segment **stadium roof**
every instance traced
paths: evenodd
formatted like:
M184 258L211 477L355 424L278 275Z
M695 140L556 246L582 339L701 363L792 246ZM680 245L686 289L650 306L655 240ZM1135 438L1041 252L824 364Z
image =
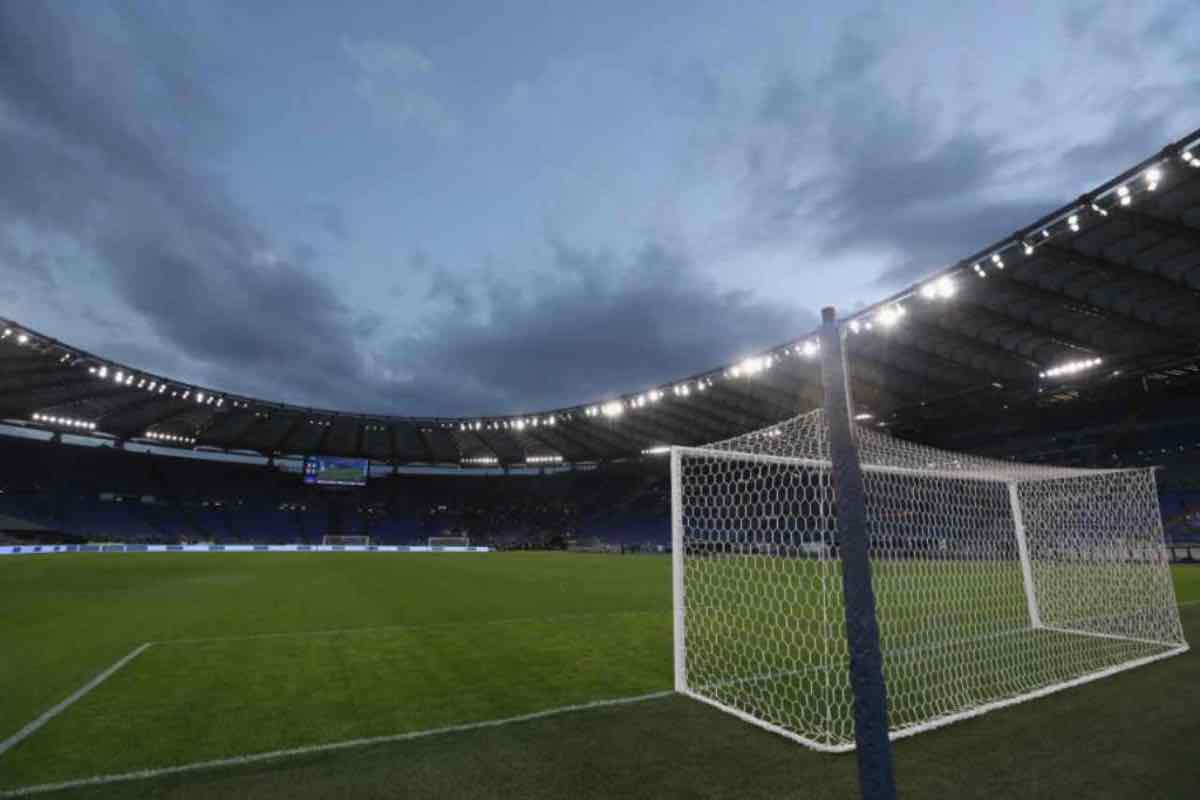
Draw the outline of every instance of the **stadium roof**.
M1164 419L1187 418L1200 378L1200 131L1195 132L1074 201L933 276L848 317L847 351L856 413L861 421L903 435L962 449L988 447L1055 422L1059 429L1076 424L1109 424L1127 417L1135 394L1140 407L1161 410ZM391 464L526 465L613 460L660 452L665 445L709 443L773 424L822 403L815 331L742 362L638 392L607 398L591 404L494 417L414 417L364 414L294 406L189 384L93 355L8 320L0 334L0 419L25 427L170 447L282 455L319 454L366 457Z

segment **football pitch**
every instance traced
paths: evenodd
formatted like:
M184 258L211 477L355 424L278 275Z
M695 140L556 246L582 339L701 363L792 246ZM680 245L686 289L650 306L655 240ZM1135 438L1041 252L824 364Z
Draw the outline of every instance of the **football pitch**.
M0 740L7 740L118 662L123 666L0 754L0 796L29 787L146 771L147 777L50 792L39 796L115 798L286 797L855 797L855 757L816 753L694 701L672 695L671 581L669 558L538 553L453 554L86 554L0 558ZM1200 656L1190 653L895 744L899 790L906 797L1185 797L1200 781ZM1186 635L1194 644L1200 636L1200 567L1179 567L1173 572ZM164 769L213 761L230 763L175 772ZM290 750L302 752L257 760L254 755Z

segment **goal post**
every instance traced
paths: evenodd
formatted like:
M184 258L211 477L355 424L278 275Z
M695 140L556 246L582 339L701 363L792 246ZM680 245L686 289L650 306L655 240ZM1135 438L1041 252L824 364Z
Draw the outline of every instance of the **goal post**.
M1171 580L1153 473L1150 469L1085 470L1000 461L923 447L857 424L853 427L865 494L865 535L877 609L890 738L906 736L1047 694L1187 651ZM675 674L676 690L816 749L842 752L855 748L854 705L842 590L843 561L829 432L824 412L818 410L736 438L699 448L673 448L671 456Z
M429 537L427 543L430 548L461 548L470 547L470 538L467 536L438 536L434 537Z
M327 546L367 546L371 545L371 537L364 535L323 535L321 544Z

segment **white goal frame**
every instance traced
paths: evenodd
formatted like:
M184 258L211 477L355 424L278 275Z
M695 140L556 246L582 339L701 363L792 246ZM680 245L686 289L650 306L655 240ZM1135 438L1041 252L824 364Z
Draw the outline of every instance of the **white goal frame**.
M446 548L448 547L461 548L471 547L470 536L435 536L427 538L427 546L431 548Z
M1002 462L939 451L897 440L865 427L856 429L869 496L873 482L943 481L952 492L986 491L993 500L995 531L1006 525L1010 537L1000 556L977 553L895 557L903 571L906 557L937 572L937 558L970 576L970 560L991 558L1011 573L1012 601L1019 602L1026 620L1010 632L1023 650L1048 662L1031 671L1030 685L925 714L908 710L892 721L889 737L901 738L1093 681L1187 651L1169 574L1169 563L1151 470L1079 470ZM706 580L707 563L762 564L764 572L789 568L784 559L814 564L808 585L794 587L821 599L811 621L825 631L841 631L841 581L828 579L838 573L839 555L827 544L727 541L697 554L720 525L688 518L698 505L718 503L722 487L712 476L725 469L829 472L831 466L822 412L816 411L760 431L701 448L671 448L672 575L675 691L822 752L846 752L855 748L848 694L849 675L839 656L847 646L844 639L807 645L824 648L825 667L797 667L794 683L803 684L799 670L825 670L825 689L809 699L828 724L814 723L817 734L789 722L787 709L760 713L771 700L752 695L789 680L787 672L761 671L768 658L748 652L729 676L714 682L710 663L701 663L702 681L692 680L689 656L729 669L732 661L718 652L730 618L750 608L764 614L760 597L737 601L726 587L714 593L702 585L698 608L688 608L688 581ZM1135 605L1110 611L1099 595L1066 612L1067 595L1088 582L1071 572L1068 590L1054 585L1056 570L1078 569L1109 575L1128 589L1121 601ZM1128 502L1141 515L1133 522L1114 511L1116 534L1090 518L1087 524L1102 532L1090 539L1092 529L1071 539L1070 514L1097 515L1081 504L1090 480L1103 484L1096 503ZM1111 641L1112 651L1072 662L1072 649L1087 650L1087 642ZM888 647L887 591L880 598L885 663L899 651ZM1053 655L1041 652L1040 637L1080 638L1082 644L1056 643ZM886 572L889 566L882 546L871 545L871 561ZM970 647L970 637L911 648ZM994 664L982 657L976 668L986 688ZM752 618L727 637L742 640L757 622ZM1003 639L1009 632L988 630L979 639ZM708 482L689 499L689 480ZM689 628L704 639L689 652ZM931 692L946 677L930 674ZM780 625L797 624L792 617L779 616ZM787 638L776 629L776 649ZM731 485L726 503L738 502ZM1055 540L1059 525L1064 526L1063 542ZM963 490L974 481L984 488Z
M371 537L367 535L347 535L327 534L322 537L321 546L369 546L372 544Z

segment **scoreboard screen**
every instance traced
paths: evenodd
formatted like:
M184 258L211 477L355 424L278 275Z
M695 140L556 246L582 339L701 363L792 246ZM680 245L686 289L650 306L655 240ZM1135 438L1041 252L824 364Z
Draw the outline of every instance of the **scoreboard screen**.
M366 486L370 462L366 459L326 457L322 456L310 456L305 458L303 472L303 483L310 484L332 486Z

